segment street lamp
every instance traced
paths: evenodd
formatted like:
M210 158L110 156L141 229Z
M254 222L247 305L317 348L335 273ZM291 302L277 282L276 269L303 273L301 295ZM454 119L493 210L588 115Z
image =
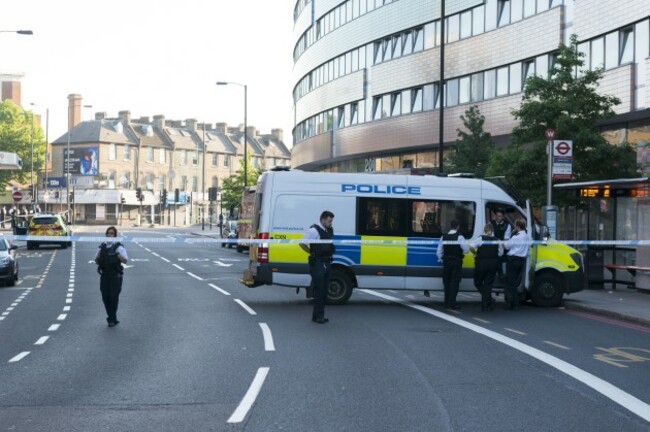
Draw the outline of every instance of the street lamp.
M30 172L30 185L31 194L32 210L34 207L34 193L35 191L33 175L34 175L34 139L33 112L30 112L31 133L31 137L30 164L31 165ZM26 119L28 113L23 108L23 113Z
M248 186L247 181L247 85L234 82L226 82L220 81L215 84L219 86L228 85L236 85L240 86L244 88L244 185L245 189Z
M445 49L445 0L441 0L441 13L440 22L441 26L440 49L440 67L439 94L440 100L439 123L439 144L438 148L439 168L439 174L443 174L444 166L443 160L444 152L443 146L444 142L444 85L445 73L444 75ZM434 109L435 107L435 99L434 101Z

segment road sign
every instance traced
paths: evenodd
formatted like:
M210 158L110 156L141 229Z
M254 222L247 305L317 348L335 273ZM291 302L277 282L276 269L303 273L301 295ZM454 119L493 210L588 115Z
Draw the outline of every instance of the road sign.
M572 157L572 141L568 140L554 140L553 143L553 157Z
M547 140L553 140L555 137L555 133L557 132L553 129L551 128L547 128L544 133Z
M19 202L22 200L23 196L22 192L18 191L14 191L16 192L13 192L12 197L15 202Z

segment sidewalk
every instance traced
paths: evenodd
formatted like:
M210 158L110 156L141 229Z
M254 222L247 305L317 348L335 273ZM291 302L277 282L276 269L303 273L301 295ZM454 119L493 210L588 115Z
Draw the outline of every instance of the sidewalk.
M641 291L634 289L618 286L616 290L611 290L611 284L605 284L605 289L587 289L564 297L563 306L569 309L586 311L610 317L616 319L632 322L643 325L650 326L650 291Z

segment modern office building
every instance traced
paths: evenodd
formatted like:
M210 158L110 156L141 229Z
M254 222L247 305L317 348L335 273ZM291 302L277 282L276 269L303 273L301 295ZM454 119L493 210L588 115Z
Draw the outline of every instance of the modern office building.
M615 110L618 116L599 125L612 145L627 141L637 144L638 161L650 171L650 97L650 1L630 0L446 0L445 5L444 71L445 85L440 92L441 0L297 0L294 10L294 119L292 165L297 168L324 171L376 171L438 166L440 99L444 102L443 140L445 152L454 142L461 123L460 117L471 105L477 105L486 119L485 130L491 133L498 145L504 145L516 123L510 111L521 102L523 81L533 74L546 75L553 66L558 46L562 42L567 43L571 34L576 34L588 68L604 67L605 71L598 91L616 96L622 100Z

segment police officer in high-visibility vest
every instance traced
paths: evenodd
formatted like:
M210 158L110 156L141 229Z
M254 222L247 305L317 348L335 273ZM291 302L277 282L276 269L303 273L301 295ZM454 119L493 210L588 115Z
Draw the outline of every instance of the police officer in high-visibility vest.
M312 316L312 321L321 324L327 323L329 319L325 318L324 313L327 294L330 282L331 270L331 265L335 248L334 243L311 243L307 244L301 243L300 246L305 252L309 253L309 265L314 297L314 304ZM329 211L323 211L320 217L319 224L312 225L302 238L310 240L332 240L334 236L332 225L334 214Z
M483 235L479 236L470 249L475 255L475 262L474 285L481 294L482 298L481 305L481 311L491 311L493 307L492 291L493 285L499 264L499 258L503 253L503 247L501 243L497 243L498 239L494 235L492 224L489 223L484 226Z
M439 260L443 262L444 306L449 309L460 309L456 302L456 299L462 275L462 266L464 254L469 252L469 247L464 237L458 231L460 223L456 220L450 222L450 230L447 234L443 234L437 249L437 256ZM443 244L443 242L457 242L450 244Z

